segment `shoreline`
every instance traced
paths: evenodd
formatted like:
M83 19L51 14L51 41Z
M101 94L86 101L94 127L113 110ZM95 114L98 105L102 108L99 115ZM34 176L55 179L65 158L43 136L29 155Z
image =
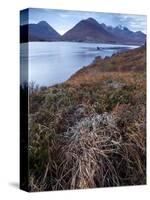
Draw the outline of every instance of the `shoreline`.
M86 71L89 67L91 68L95 63L100 61L104 61L104 62L109 60L110 59L114 56L118 56L121 55L126 52L131 52L137 50L135 49L139 50L137 49L144 47L142 46L139 47L131 49L127 48L127 49L120 48L123 50L121 51L119 51L110 56L106 56L103 58L100 56L96 56L91 63L90 63L86 66L82 66L82 68L81 68L74 73L68 78L66 80L59 83L58 83L51 85L45 86L47 85L40 85L36 84L36 82L32 81L31 82L31 83L34 82L36 86L37 85L38 85L39 88L50 88L54 87L58 85L64 84L70 82L70 80L76 76L78 74L84 71L85 69Z
M82 42L76 41L66 41L60 40L62 41L34 41L20 42L20 44L27 44L31 42L35 43L33 42L39 42L43 43L48 42L48 43L55 42L67 42L82 43L97 44L104 44L119 45L129 45L133 46L131 45L136 46L141 46L145 44L143 43L113 43L107 42L109 43L96 41L94 42L86 41Z
M95 49L95 51L100 52L100 51L104 51L108 49L109 51L109 49L114 50L118 51L117 52L112 54L111 56L105 56L104 58L100 56L95 56L87 65L83 65L81 68L77 69L78 70L74 72L68 77L63 81L61 82L57 82L51 85L48 84L44 85L43 85L36 83L37 82L33 80L33 81L30 82L35 82L35 84L39 85L41 87L51 87L55 85L62 84L66 82L79 71L86 68L86 67L90 66L96 62L96 61L100 59L105 61L106 59L110 58L115 55L117 56L118 55L124 52L126 52L134 50L139 48L141 47L137 46L135 48L127 46L126 48L126 46L122 47L118 46L114 47L109 47L105 46L107 47L101 47L101 49L100 50L96 50L96 46Z

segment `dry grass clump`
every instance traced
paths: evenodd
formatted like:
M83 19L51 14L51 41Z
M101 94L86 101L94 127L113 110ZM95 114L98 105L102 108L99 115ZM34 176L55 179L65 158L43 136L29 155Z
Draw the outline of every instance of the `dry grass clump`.
M60 138L65 142L60 150L59 154L59 159L62 160L61 170L57 181L53 189L64 189L89 188L100 187L117 186L124 185L145 184L145 135L141 135L141 131L137 132L131 132L129 129L128 132L124 132L118 125L120 118L111 114L105 113L101 115L95 115L90 117L84 118L73 126L68 129ZM138 131L141 125L138 124L134 131Z
M65 132L63 136L67 139L67 143L63 146L62 153L69 168L66 170L71 170L71 174L70 179L67 183L66 188L72 188L70 189L81 188L87 188L100 187L114 185L119 185L118 175L115 169L111 160L111 155L116 153L120 148L121 141L121 137L118 129L116 125L116 120L109 113L105 113L101 115L96 115L89 117L84 118L80 121L76 123L73 127L71 127ZM64 168L64 175L66 171Z

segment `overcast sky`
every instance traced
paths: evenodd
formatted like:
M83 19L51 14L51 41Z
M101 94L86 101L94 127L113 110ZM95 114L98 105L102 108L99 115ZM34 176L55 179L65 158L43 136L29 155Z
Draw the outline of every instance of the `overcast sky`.
M84 19L91 17L95 19L100 23L105 23L106 25L115 26L122 25L128 27L130 30L135 31L141 31L145 33L146 33L146 15L142 15L120 14L95 12L91 12L71 11L62 10L46 9L36 9L33 8L29 9L29 23L37 23L40 21L47 21L55 30L61 34L63 34L70 29L77 23L81 20ZM21 24L26 24L27 22L26 13L25 11L22 15L21 20Z

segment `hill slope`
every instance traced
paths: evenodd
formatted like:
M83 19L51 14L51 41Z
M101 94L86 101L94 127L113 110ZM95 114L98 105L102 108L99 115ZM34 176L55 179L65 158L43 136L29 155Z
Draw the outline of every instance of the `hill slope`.
M119 26L115 27L105 25L104 23L100 24L94 19L93 18L89 18L81 21L77 24L71 29L65 33L62 37L63 40L75 41L86 42L94 42L111 43L138 44L144 44L144 43L146 39L146 35L143 33L139 31L140 32L134 32L130 30L126 27Z
M75 83L79 84L82 82L96 80L96 76L98 78L102 73L111 72L118 72L116 73L123 72L145 72L146 70L146 51L145 46L143 46L138 48L124 52L115 54L109 58L110 57L107 57L103 59L100 58L102 57L97 57L94 61L93 63L88 66L81 69L71 77L68 81L68 83Z
M20 28L20 40L21 42L36 41L55 41L60 40L60 34L50 26L47 22L43 21L40 22L36 24L31 24L21 25Z
M103 28L97 21L92 18L88 18L87 20L83 20L81 21L77 24L70 30L65 33L62 37L63 40L78 41L87 41L94 42L98 41L103 42L113 42L115 41L115 37L110 33Z
M126 27L120 25L115 27L104 25L106 24L102 23L101 26L103 26L104 29L112 34L116 37L117 37L117 40L123 43L130 44L130 43L137 44L144 44L144 43L146 40L146 34L144 34L144 33L140 31L134 32L130 30Z

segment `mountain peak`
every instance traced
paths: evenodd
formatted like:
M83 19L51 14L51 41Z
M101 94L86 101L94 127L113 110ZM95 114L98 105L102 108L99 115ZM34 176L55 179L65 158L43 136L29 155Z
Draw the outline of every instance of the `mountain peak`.
M85 19L84 21L86 21L92 23L98 23L95 19L90 17L90 18Z
M134 33L140 34L138 35L142 35L145 34L141 31L137 31Z
M33 23L26 25L21 26L20 34L21 36L21 42L38 41L59 41L60 39L60 34L52 27L45 21L41 21L38 23ZM27 33L29 34L24 34Z
M116 28L123 30L124 30L125 27L122 25L118 25Z
M124 31L130 31L128 28L122 25L118 25L117 27L116 25L116 29L118 29Z
M96 21L94 18L90 17L86 19L89 21Z
M47 22L43 20L44 21L41 21L37 24L39 25L46 26L50 26Z

